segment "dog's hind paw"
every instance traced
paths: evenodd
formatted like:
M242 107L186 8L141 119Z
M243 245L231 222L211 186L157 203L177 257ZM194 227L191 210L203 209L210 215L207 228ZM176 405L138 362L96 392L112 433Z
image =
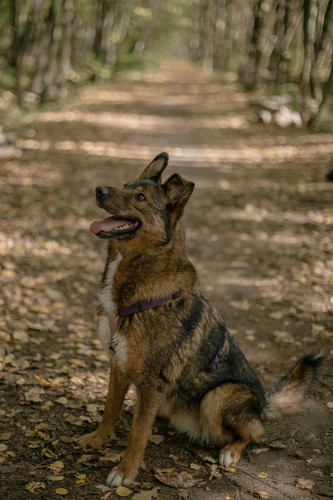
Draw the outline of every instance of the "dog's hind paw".
M226 468L228 468L234 461L234 460L229 450L222 449L219 455L219 461L220 465Z
M241 459L242 453L246 447L248 443L247 441L241 441L239 440L228 445L221 449L219 456L219 461L220 465L226 468L230 467L231 464L235 464Z

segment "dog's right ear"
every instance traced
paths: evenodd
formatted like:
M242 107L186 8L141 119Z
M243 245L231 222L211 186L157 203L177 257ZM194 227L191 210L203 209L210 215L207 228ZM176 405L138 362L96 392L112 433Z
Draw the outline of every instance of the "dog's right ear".
M158 183L161 183L161 177L163 172L168 164L169 156L167 152L162 152L153 159L153 160L145 169L141 174L139 178L141 179L146 178L150 179Z

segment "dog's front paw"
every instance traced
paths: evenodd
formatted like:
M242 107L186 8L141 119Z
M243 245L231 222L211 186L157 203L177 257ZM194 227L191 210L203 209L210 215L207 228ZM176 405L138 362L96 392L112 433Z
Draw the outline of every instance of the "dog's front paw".
M95 448L99 448L106 444L107 444L108 440L106 436L100 433L100 432L97 428L96 430L89 434L83 436L78 439L79 446L82 448L89 448L87 447Z
M121 485L126 485L124 486L130 485L134 480L137 472L138 471L133 469L133 466L131 471L125 471L126 467L124 465L124 461L123 464L123 466L121 462L118 466L113 469L109 474L106 481L109 486L113 486L113 487Z
M115 469L113 469L109 474L106 481L107 485L111 487L115 487L121 485L129 485L132 483L132 479L125 477L124 473L122 471Z

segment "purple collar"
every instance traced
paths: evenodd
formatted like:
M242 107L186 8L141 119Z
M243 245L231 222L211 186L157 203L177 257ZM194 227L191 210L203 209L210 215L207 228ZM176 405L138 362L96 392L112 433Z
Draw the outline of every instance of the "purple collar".
M178 299L181 294L179 290L171 295L165 296L154 300L138 302L129 306L122 306L118 307L117 311L119 317L122 317L130 315L152 309L172 300Z
M119 318L123 317L155 308L169 301L177 299L181 296L181 292L177 291L171 295L165 296L154 300L138 302L129 306L119 306L117 310L118 316L110 316L109 320L111 336L111 341L110 350L114 351L112 344L112 339L117 331L119 324Z

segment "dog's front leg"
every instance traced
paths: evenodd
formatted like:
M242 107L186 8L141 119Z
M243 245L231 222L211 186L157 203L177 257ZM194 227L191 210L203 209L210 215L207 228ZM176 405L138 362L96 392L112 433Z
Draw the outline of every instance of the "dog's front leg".
M113 432L115 423L118 420L128 386L128 381L116 364L111 369L109 386L102 420L97 429L91 433L84 436L79 439L79 443L81 447L85 448L87 447L98 448L107 443L109 435Z
M117 486L122 484L129 485L135 478L139 469L141 459L142 459L158 408L161 394L159 390L145 383L144 387L137 387L137 400L132 425L126 450L124 456L119 465L112 470L107 479L107 484L111 486Z

